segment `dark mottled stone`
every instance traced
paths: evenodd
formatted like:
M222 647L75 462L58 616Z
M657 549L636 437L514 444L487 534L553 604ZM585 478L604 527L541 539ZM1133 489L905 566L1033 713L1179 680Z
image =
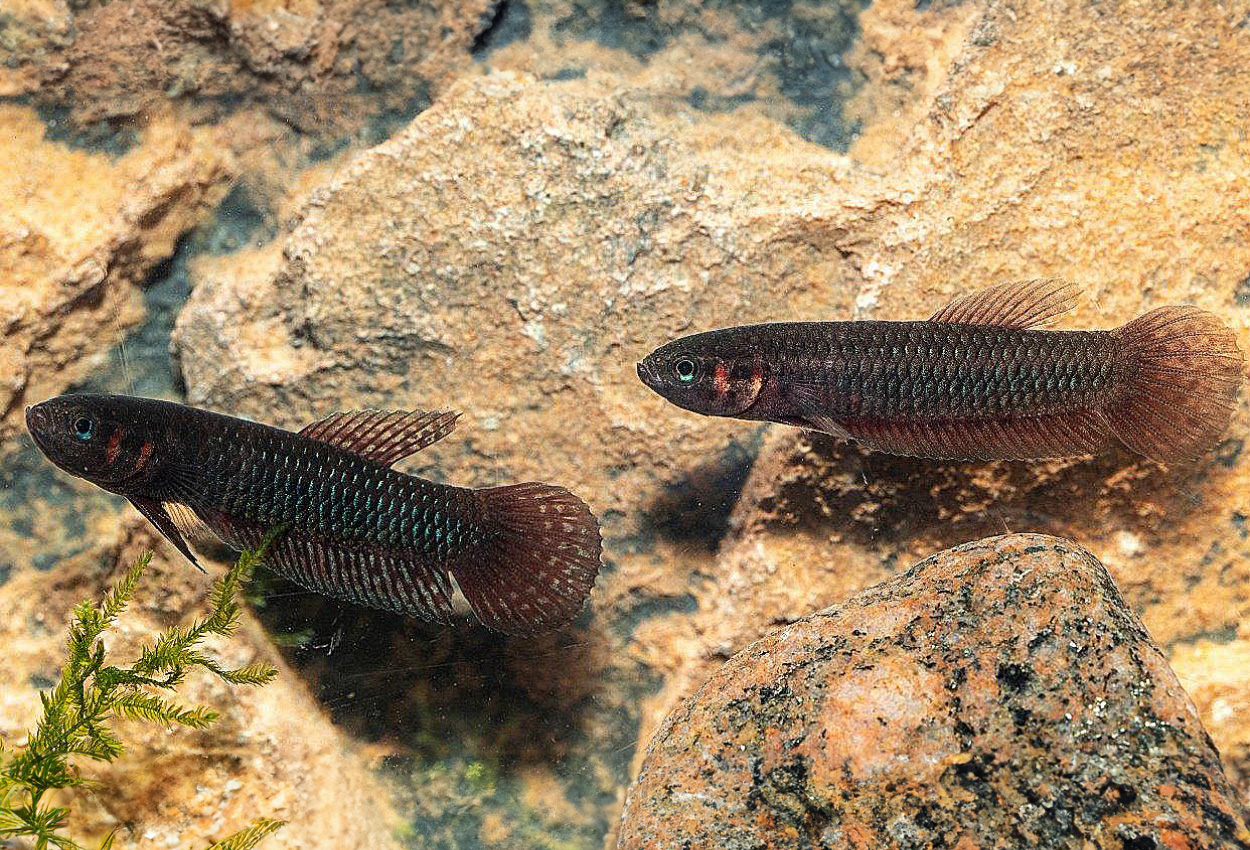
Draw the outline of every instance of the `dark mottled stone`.
M770 635L735 656L664 723L651 744L625 813L620 848L977 848L1035 846L1053 848L1250 848L1245 814L1193 706L1135 614L1126 607L1105 568L1082 547L1042 535L1007 535L950 549L847 601Z

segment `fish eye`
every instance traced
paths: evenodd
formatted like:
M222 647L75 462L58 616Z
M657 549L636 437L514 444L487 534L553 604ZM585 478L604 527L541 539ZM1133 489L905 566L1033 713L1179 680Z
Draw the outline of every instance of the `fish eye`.
M89 419L85 417L79 417L73 424L74 434L80 439L86 441L91 439L94 433L94 423Z
M674 362L674 372L678 380L683 383L689 384L695 379L697 371L697 364L692 360L688 358L680 358Z

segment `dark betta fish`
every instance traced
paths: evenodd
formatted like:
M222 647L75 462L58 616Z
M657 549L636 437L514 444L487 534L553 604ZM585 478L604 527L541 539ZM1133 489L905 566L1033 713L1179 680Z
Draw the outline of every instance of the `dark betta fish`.
M600 535L596 520L582 501L562 487L531 483L474 490L436 483L394 471L390 465L449 435L459 414L441 412L367 411L334 414L295 433L169 402L111 395L63 395L27 409L27 427L41 451L59 468L125 497L195 564L184 537L205 526L233 548L255 548L273 528L283 528L265 556L277 571L313 591L371 606L445 623L453 613L453 577L479 619L489 627L511 633L528 633L567 622L581 609L595 579L600 563Z
M1061 280L1006 283L956 300L927 320L781 323L731 328L681 338L658 349L637 365L640 379L677 406L703 414L783 423L854 439L874 449L895 454L952 459L1024 459L1071 456L1098 451L1117 439L1134 451L1161 462L1190 461L1214 446L1227 426L1241 379L1243 359L1232 332L1212 315L1192 307L1163 307L1111 331L1048 331L1035 328L1072 308L1076 289Z

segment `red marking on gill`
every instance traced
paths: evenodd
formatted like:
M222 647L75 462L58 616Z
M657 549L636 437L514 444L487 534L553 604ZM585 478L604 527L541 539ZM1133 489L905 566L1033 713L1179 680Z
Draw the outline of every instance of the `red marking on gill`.
M121 429L116 429L110 437L106 449L106 462L110 465L115 461L120 451L122 434Z
M153 451L153 444L149 441L142 444L135 466L135 470L140 471L144 469Z

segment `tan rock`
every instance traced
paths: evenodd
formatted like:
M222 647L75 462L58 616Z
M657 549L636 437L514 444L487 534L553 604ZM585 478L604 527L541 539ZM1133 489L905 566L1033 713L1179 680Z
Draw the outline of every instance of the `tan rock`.
M1250 705L1250 684L1245 673L1250 667L1250 640L1237 636L1230 640L1203 640L1174 647L1170 660L1179 680L1193 699L1212 738L1218 743L1226 771L1240 790L1243 802L1250 806L1250 730L1245 720L1245 706Z
M29 108L0 106L0 158L7 164L0 172L0 366L0 437L9 436L21 427L22 404L55 394L91 372L96 360L144 317L140 286L154 266L172 254L176 243L223 194L230 165L187 128L170 120L156 120L144 133L138 147L115 161L104 155L85 153L43 140L43 125Z
M338 407L367 404L457 408L466 412L456 435L423 452L418 460L451 480L477 485L529 478L570 482L605 519L608 537L641 534L649 505L694 467L725 467L755 436L736 425L673 416L658 399L639 391L633 365L657 337L692 326L774 316L781 302L806 312L831 312L841 295L824 281L836 270L836 249L823 261L805 245L778 252L767 236L772 207L751 202L757 186L783 176L783 156L807 159L807 177L836 182L844 163L793 139L772 158L755 163L744 155L714 169L674 126L649 121L628 94L590 81L550 88L521 75L500 74L459 84L399 137L359 157L313 197L273 273L274 254L249 264L246 278L216 273L199 283L175 330L191 400L293 425ZM795 275L794 255L803 255L808 271ZM362 367L371 374L366 386L356 376ZM746 131L772 130L759 121Z
M1008 535L958 547L923 561L904 574L765 637L732 658L666 721L651 743L624 813L619 847L657 850L686 847L869 848L1026 845L1053 848L1144 846L1207 848L1250 847L1245 814L1189 699L1102 566L1080 546L1041 535Z
M71 12L62 1L42 3L23 0L24 13L9 27L9 40L0 40L0 92L31 94L37 102L63 109L71 126L85 129L99 122L125 123L144 120L147 114L173 103L195 122L215 121L233 112L257 107L312 136L328 140L348 138L372 121L415 111L443 87L449 74L466 70L474 38L489 22L493 0L466 0L454 3L392 3L381 0L130 0L76 4Z
M210 649L231 666L264 661L280 668L279 678L263 688L231 687L208 675L193 675L178 691L183 704L203 704L221 713L217 723L201 731L162 728L129 720L115 725L127 751L114 764L83 764L84 773L102 780L98 787L73 799L70 832L76 836L100 836L116 828L118 846L142 850L171 847L201 847L225 837L262 816L286 820L290 823L264 843L266 848L397 847L391 834L397 820L385 793L348 740L334 727L300 680L282 660L253 616L245 611L239 633L227 643L215 643ZM125 531L49 573L24 572L0 587L0 644L5 647L5 663L0 671L0 735L17 742L39 714L39 701L34 683L55 681L62 661L63 634L73 606L84 599L98 600L136 557L157 540L153 530L133 519ZM193 570L162 542L131 607L107 640L110 651L124 658L169 626L204 612L211 578Z

